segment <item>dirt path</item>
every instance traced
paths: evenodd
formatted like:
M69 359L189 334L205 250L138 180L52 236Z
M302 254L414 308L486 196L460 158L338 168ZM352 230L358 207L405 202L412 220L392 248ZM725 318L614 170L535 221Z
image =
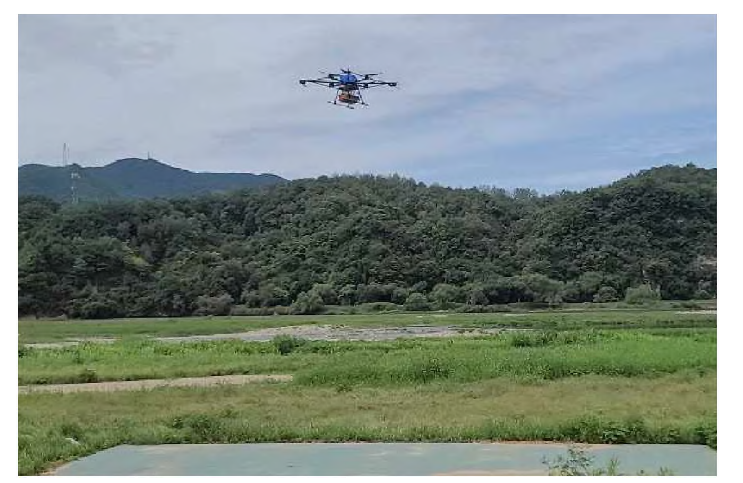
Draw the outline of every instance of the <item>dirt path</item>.
M160 387L205 387L219 385L237 385L264 382L288 382L292 380L292 375L229 375L223 376L196 377L172 379L154 379L131 381L113 381L93 383L65 384L50 384L23 386L18 386L18 394L25 394L43 392L58 392L62 393L79 392L100 392L121 391L142 390Z

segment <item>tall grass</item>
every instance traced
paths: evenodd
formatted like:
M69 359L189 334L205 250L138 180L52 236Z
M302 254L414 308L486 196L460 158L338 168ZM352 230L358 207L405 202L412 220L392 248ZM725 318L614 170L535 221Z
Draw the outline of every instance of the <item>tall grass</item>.
M295 381L300 384L319 385L330 384L375 385L418 384L441 378L462 382L467 382L498 377L508 377L526 381L549 380L591 374L632 377L637 376L649 377L690 369L702 372L716 369L716 352L714 344L702 343L684 338L658 338L646 340L610 340L587 344L569 344L528 347L512 347L483 340L463 342L457 341L448 345L436 344L423 344L417 350L404 353L397 351L384 352L374 351L334 355L328 363L304 368L296 373Z
M277 339L272 343L246 342L232 340L182 343L178 344L143 340L102 344L86 343L75 347L19 350L19 384L59 383L141 379L234 374L292 373L299 385L394 385L423 384L442 379L465 382L501 377L530 381L547 380L590 374L649 377L685 370L708 371L716 369L716 336L714 332L674 331L651 333L636 330L614 331L590 331L511 333L488 337L445 339L406 339L382 342L320 342Z
M18 384L72 383L117 380L133 380L237 374L291 373L300 368L303 361L296 358L282 357L271 343L246 343L234 340L181 343L171 343L141 340L126 340L110 344L85 343L75 346L53 349L27 349L18 362ZM95 374L95 381L91 380L91 373Z

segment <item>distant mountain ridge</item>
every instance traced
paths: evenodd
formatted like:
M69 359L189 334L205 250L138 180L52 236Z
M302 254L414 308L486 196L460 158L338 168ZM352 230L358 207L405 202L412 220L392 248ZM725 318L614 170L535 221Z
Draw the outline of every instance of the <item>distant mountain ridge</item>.
M272 174L232 173L198 173L171 166L154 159L124 158L101 167L82 167L76 164L65 166L50 166L39 164L29 164L18 167L19 195L42 195L61 202L71 201L71 175L76 172L79 177L75 181L77 197L82 201L102 201L118 199L137 199L161 197L165 198L194 196L208 193L271 185L287 181L283 178Z

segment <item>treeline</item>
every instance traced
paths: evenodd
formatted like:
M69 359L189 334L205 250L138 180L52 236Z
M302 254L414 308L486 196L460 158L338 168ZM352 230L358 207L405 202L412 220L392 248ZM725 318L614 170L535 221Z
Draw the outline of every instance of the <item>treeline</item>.
M281 306L286 313L316 313L328 305L395 304L414 311L463 305L468 309L519 302L552 304L649 298L686 299L716 296L716 171L687 166L654 168L601 188L543 196L526 189L512 192L492 188L454 189L427 185L399 177L358 176L322 177L240 192L183 199L118 202L72 206L33 196L19 198L19 315L93 318L257 313L262 308Z

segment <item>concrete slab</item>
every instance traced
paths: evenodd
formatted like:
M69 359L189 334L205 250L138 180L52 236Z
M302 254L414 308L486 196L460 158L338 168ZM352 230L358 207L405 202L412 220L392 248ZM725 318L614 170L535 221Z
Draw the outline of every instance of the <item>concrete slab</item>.
M567 455L568 445L548 443L270 443L266 444L197 444L142 446L118 446L60 467L51 474L70 476L168 475L172 476L279 475L297 476L364 475L410 476L422 475L545 475L547 470L542 459L554 460L558 455ZM621 474L636 474L640 469L655 475L661 467L670 468L675 475L702 476L716 475L716 452L706 446L690 445L580 445L593 457L596 465L605 467L612 457L619 458Z

